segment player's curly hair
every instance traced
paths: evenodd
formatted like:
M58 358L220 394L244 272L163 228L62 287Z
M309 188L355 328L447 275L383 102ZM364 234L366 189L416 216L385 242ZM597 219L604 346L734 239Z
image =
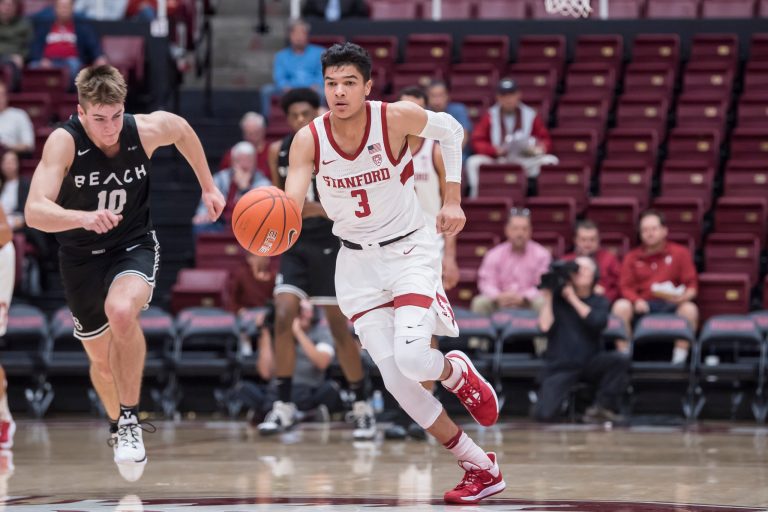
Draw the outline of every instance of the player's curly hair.
M307 103L315 110L319 108L320 104L320 98L317 92L309 88L294 88L284 94L281 99L281 109L287 114L290 107L296 103Z
M75 82L77 88L79 104L85 109L86 105L107 105L124 104L127 93L127 85L121 73L115 68L109 65L101 65L103 66L85 68L78 73Z
M327 68L348 65L352 65L359 71L366 82L370 80L372 63L369 53L362 47L353 43L347 42L343 44L335 44L329 48L322 54L321 60L323 75Z

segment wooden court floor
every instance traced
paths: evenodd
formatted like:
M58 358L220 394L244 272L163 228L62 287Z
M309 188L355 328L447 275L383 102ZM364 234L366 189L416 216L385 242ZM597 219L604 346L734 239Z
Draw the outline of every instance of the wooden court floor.
M59 511L64 512L90 511L153 512L162 511L229 512L252 511L354 511L358 510L443 511L627 512L686 511L691 512L768 511L768 428L747 424L703 424L688 430L675 427L634 427L618 429L572 425L540 426L516 421L484 430L465 424L466 430L487 449L497 451L508 489L479 506L444 506L441 493L457 484L461 473L449 453L433 442L397 441L353 443L349 426L307 424L276 438L262 438L241 422L157 422L158 432L145 435L149 460L144 477L134 484L121 479L111 457L104 423L93 421L19 421L13 451L0 453L0 489L6 497L0 509L9 512Z

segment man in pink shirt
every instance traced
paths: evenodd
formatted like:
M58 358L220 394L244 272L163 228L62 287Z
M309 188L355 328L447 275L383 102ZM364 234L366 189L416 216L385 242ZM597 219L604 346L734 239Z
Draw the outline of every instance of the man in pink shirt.
M527 209L518 209L512 208L505 230L506 241L486 253L478 273L478 287L480 294L473 298L471 309L475 312L483 314L491 314L499 309L514 308L529 308L538 309L541 304L541 294L538 288L541 275L546 272L551 261L551 255L548 250L538 243L531 240L532 229L530 213Z

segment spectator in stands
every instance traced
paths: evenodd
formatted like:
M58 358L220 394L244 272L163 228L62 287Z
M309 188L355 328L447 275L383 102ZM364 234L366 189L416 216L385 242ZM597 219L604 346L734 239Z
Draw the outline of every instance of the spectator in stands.
M97 66L107 64L107 60L103 54L98 36L90 22L84 18L74 17L72 0L56 0L54 7L55 11L55 16L53 20L44 19L38 22L35 27L35 34L29 54L30 66L34 68L64 68L68 70L70 79L73 85L75 77L81 68L87 65Z
M255 255L247 251L243 264L235 270L233 278L234 284L234 303L237 310L244 308L263 307L271 300L276 274L275 263L278 259Z
M367 18L369 15L369 8L367 4L364 0L307 0L304 5L303 10L303 16L308 17L323 17L327 21L337 21L342 18L357 17L362 17Z
M211 223L209 219L205 205L201 202L192 221L195 232L219 232L230 225L232 213L237 202L241 196L253 188L272 185L270 180L260 171L255 166L256 153L252 143L243 140L232 148L232 167L216 173L213 177L216 186L226 198L226 205L219 220Z
M478 272L478 284L479 294L472 300L471 309L475 312L488 315L499 309L511 308L518 309L532 308L538 310L541 305L542 296L538 286L541 276L547 269L551 261L551 256L548 250L536 242L531 240L532 229L530 213L527 209L512 208L505 230L507 241L488 251L484 257Z
M432 111L437 112L445 112L451 115L461 124L464 129L464 135L463 146L467 145L470 139L470 134L473 127L466 107L463 103L453 102L450 101L450 93L445 82L439 80L435 80L431 82L426 91L427 95L427 108Z
M574 259L579 256L587 256L593 258L597 264L600 278L593 291L598 295L603 295L612 303L620 296L619 281L621 265L615 254L609 250L600 248L600 239L598 227L593 221L587 219L577 222L574 233L574 251L563 258L566 259Z
M275 55L273 67L273 83L262 86L261 91L262 114L269 119L272 96L281 95L288 90L297 87L307 87L312 88L319 92L323 90L323 76L320 58L324 50L321 46L309 44L309 38L310 26L304 20L293 20L289 26L289 46L281 50Z
M13 151L9 150L4 153L0 162L0 206L4 212L11 227L15 232L25 227L23 212L24 206L29 188L29 180L22 180L19 175L19 159L17 154Z
M324 410L321 416L327 418L326 412L343 411L343 403L338 385L326 375L326 370L334 359L335 353L333 337L327 326L320 322L317 309L308 302L303 300L300 315L293 323L293 335L298 347L296 354L296 371L293 378L292 399L299 411ZM255 412L254 424L272 408L277 396L274 380L275 374L275 365L273 339L274 317L274 308L270 307L260 331L258 345L257 371L262 380L270 382L268 386L245 385L240 391L240 395L249 408Z
M690 251L685 247L667 240L668 231L663 213L655 210L647 210L640 215L640 231L641 245L625 255L620 273L620 290L622 298L616 301L612 312L623 320L629 334L633 319L640 315L651 313L675 313L685 318L696 331L699 313L696 305L692 302L697 295L698 281L697 274ZM683 364L688 357L689 343L685 340L676 340L672 360L673 364ZM628 345L624 339L616 343L619 350L628 351Z
M618 412L621 398L628 385L629 358L624 353L602 351L601 335L608 322L610 306L606 297L595 293L598 269L594 260L586 256L580 256L575 259L579 269L570 277L570 281L560 290L542 289L543 303L539 316L539 326L547 336L547 349L544 355L545 365L540 378L541 386L534 412L535 418L540 421L552 421L557 417L562 405L572 386L581 381L594 384L598 387L594 404L588 408L584 417L585 422L619 421Z
M249 142L253 145L256 151L256 168L266 174L268 174L269 168L269 145L266 140L266 132L265 119L262 115L255 112L249 111L244 114L240 121L240 125L242 140ZM225 169L231 166L231 149L223 155L219 168Z
M0 64L7 66L11 69L12 77L12 88L17 90L20 80L20 74L29 52L29 48L32 37L32 26L29 20L21 14L21 0L0 0Z
M74 12L77 14L92 20L111 21L122 20L126 15L126 11L128 4L128 0L75 0L74 5Z
M0 81L0 143L4 148L9 149L18 153L29 153L34 151L35 140L33 124L27 112L21 109L8 106L8 95L6 85Z
M550 135L546 127L546 123L536 111L521 101L521 93L515 81L505 77L498 85L497 102L483 116L473 130L471 139L473 155L466 160L466 173L471 197L477 196L480 177L479 172L480 166L487 163L506 162L518 164L525 168L529 178L538 176L541 165L557 164L557 159L548 153L551 147Z

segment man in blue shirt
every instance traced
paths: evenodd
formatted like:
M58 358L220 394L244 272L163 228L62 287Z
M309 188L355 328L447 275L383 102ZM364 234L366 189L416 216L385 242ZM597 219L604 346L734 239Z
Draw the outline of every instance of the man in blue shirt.
M276 95L281 95L291 88L306 87L314 89L318 92L323 91L323 77L320 59L324 49L320 46L309 44L309 36L310 26L302 20L293 20L289 26L289 46L278 52L275 56L273 67L273 77L274 83L264 85L261 89L262 113L269 120L271 98Z

